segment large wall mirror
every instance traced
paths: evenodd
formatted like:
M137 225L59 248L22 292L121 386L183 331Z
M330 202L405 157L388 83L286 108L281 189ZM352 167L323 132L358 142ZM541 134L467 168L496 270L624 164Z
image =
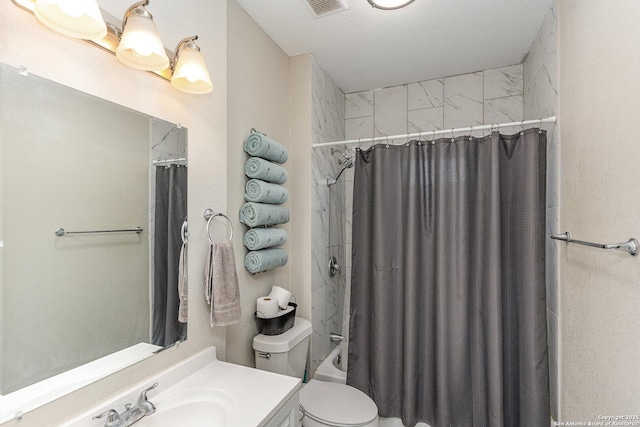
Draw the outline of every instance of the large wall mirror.
M186 257L187 129L177 126L13 68L0 63L0 423L15 416L17 411L27 411L144 358L187 337L186 306L180 307L181 296L186 300L186 279L181 281L182 256Z

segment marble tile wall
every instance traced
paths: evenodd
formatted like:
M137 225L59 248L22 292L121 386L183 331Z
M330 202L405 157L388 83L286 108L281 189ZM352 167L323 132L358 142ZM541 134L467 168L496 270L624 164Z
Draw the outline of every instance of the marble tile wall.
M387 88L360 92L346 95L345 113L345 132L348 139L401 134L512 121L519 121L523 119L524 100L524 79L523 64L496 69L426 81Z
M547 16L524 64L525 77L524 84L524 119L532 119L557 115L558 80L557 73L557 25L555 3ZM551 400L552 414L556 420L561 420L560 394L561 390L560 377L560 328L558 254L558 242L548 237L546 250L547 315ZM547 235L562 232L558 229L559 207L559 139L558 124L548 128L547 171L547 201L546 205Z
M341 155L333 155L329 148L312 150L312 270L311 274L312 290L312 317L313 333L311 343L311 376L317 367L331 351L332 345L328 335L333 332L341 333L345 286L345 276L344 272L333 277L329 276L328 267L330 249L341 264L344 259L344 245L345 181L341 178L336 184L331 186L331 208L327 179L335 177L340 170L339 162ZM317 143L344 139L344 95L314 59L312 65L312 142ZM331 240L329 240L329 218L331 214Z

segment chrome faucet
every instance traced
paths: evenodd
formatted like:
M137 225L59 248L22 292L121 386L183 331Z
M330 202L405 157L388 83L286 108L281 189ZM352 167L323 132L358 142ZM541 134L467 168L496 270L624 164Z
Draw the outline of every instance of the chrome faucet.
M97 416L92 417L92 419L100 419L106 417L105 427L127 427L144 417L155 413L156 409L155 405L147 399L147 392L157 387L158 383L157 382L140 393L136 406L132 406L131 404L126 404L124 413L119 414L115 409L110 409Z

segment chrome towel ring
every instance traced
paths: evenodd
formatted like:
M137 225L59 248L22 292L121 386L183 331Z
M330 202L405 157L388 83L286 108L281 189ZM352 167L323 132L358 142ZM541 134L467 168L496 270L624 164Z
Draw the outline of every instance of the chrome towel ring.
M188 223L187 219L185 219L182 225L181 230L181 237L183 244L185 244L186 246L188 239Z
M214 243L210 234L210 226L214 218L219 216L223 217L228 221L230 228L230 233L228 241L231 241L233 237L233 225L230 219L223 213L215 212L211 209L207 208L204 212L204 217L207 222L206 230L208 239L212 246Z

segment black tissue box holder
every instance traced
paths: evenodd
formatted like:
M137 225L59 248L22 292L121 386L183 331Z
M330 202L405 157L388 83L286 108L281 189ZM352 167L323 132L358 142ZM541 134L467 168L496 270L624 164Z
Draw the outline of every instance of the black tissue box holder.
M258 332L264 335L279 335L294 327L297 304L289 301L288 306L292 306L294 308L290 312L276 317L267 319L258 317L256 312L254 312L254 316Z

